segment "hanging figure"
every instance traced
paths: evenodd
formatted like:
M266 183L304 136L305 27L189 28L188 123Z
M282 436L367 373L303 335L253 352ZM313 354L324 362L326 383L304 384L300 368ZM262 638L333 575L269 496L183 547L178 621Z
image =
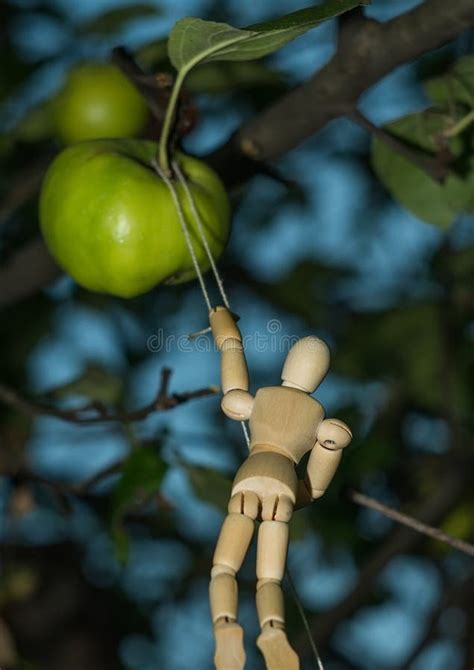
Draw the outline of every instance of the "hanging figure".
M295 506L300 507L323 495L339 464L343 449L350 443L352 436L346 424L336 419L324 419L324 409L311 395L326 375L329 365L329 350L324 342L313 336L301 338L290 350L283 367L281 386L260 388L253 397L249 392L249 377L240 332L231 313L224 307L216 307L210 313L210 322L214 339L221 354L222 410L229 418L240 421L249 420L250 438L250 455L239 469L234 480L226 519L223 524L214 554L210 586L210 603L216 643L215 664L217 670L243 670L245 662L242 627L237 623L238 598L236 576L250 545L256 521L261 521L258 531L256 604L261 631L256 644L264 656L267 670L299 670L299 659L287 640L281 584L284 575L288 543L288 525ZM305 479L298 481L295 468L306 452L310 452Z

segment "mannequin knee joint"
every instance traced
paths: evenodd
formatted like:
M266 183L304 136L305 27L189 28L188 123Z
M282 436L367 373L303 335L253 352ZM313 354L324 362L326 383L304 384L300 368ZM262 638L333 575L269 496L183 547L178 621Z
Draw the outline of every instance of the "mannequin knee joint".
M217 564L213 566L211 572L211 578L215 578L221 575L228 575L234 578L236 574L236 570L229 566L224 564Z

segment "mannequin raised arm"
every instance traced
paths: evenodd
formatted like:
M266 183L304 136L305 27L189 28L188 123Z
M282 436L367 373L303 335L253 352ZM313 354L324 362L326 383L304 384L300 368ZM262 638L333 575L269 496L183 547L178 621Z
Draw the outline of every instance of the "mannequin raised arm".
M248 392L249 384L249 376L242 341L242 336L233 316L229 310L221 305L210 311L209 318L213 336L221 355L221 383L224 396L221 404L223 412L231 419L242 421L248 419L253 407L254 397Z

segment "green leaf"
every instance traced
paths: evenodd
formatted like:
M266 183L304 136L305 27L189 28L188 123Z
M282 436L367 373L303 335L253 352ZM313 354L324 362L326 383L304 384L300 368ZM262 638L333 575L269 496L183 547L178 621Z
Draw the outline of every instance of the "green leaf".
M121 396L123 388L123 383L120 377L109 371L95 366L89 366L79 377L74 380L52 390L48 395L52 397L59 398L71 395L79 395L84 396L93 401L99 402L108 405L113 405L117 403Z
M372 145L372 165L378 177L393 197L397 201L421 219L445 229L449 228L461 214L474 211L474 156L465 150L465 144L458 137L449 141L449 146L456 159L464 163L465 176L450 174L442 184L435 181L425 172L379 139L374 138ZM435 155L442 132L450 125L451 121L447 115L433 110L429 110L406 116L386 126L388 131L411 145Z
M233 92L237 90L250 89L258 87L266 87L285 88L283 75L272 69L266 64L261 62L248 62L244 61L236 62L216 61L202 64L193 69L186 80L186 88L194 92L217 93ZM168 58L167 39L163 39L143 46L136 53L136 58L141 67L148 69L170 70L172 66Z
M130 20L159 15L159 11L155 5L147 3L137 3L126 7L118 8L107 12L92 20L81 25L80 30L80 34L93 34L106 35L116 33Z
M189 70L200 62L215 60L251 60L263 57L279 49L292 40L324 21L363 4L356 0L330 0L324 4L300 10L280 18L243 29L237 29L227 24L206 21L196 18L186 17L176 23L169 36L168 49L170 60L177 70Z
M167 467L158 454L151 447L137 448L132 451L123 468L121 477L112 496L112 508L111 531L119 560L125 561L128 553L128 537L123 527L122 520L125 513L131 508L141 505L160 490L161 483Z
M194 92L217 93L234 92L239 90L250 89L257 87L284 87L282 75L272 70L265 64L258 62L210 62L197 67L189 74L186 85L187 89Z
M426 80L423 85L427 93L433 101L441 105L452 105L456 103L460 103L466 105L471 108L474 108L474 55L468 55L459 59L450 69L445 75Z
M225 511L227 510L227 506L231 495L232 481L220 472L208 468L190 465L184 465L185 469L188 474L191 485L195 493L198 498Z
M158 454L149 446L146 448L136 448L132 451L123 468L121 478L115 489L113 499L113 506L115 510L122 510L133 504L141 503L151 495L159 491L163 476L166 471L166 465Z
M180 90L187 75L193 67L201 63L217 60L238 61L259 59L277 50L295 38L314 27L319 23L363 4L360 0L329 0L324 4L304 9L268 22L257 24L241 30L235 28L227 24L205 21L201 19L186 17L177 22L170 33L168 44L169 59L178 72L168 103L160 137L158 160L162 170L167 174L170 170L168 147L168 142Z

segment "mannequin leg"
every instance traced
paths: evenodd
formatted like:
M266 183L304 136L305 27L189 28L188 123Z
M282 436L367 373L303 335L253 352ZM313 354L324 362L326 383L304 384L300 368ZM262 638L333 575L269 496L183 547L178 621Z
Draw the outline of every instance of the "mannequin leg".
M299 670L299 661L298 657L288 642L285 629L284 602L281 584L285 569L289 535L288 522L291 517L293 505L290 499L284 496L273 496L263 501L262 518L258 536L257 559L257 593L256 600L261 632L257 644L265 659L267 670Z
M259 498L252 492L237 493L231 498L228 509L229 513L225 520L221 530L214 555L210 586L210 602L216 645L214 661L217 670L242 670L245 663L245 655L243 643L243 629L237 624L238 594L236 575L242 564L251 541L254 530L254 521L258 513L259 505Z

